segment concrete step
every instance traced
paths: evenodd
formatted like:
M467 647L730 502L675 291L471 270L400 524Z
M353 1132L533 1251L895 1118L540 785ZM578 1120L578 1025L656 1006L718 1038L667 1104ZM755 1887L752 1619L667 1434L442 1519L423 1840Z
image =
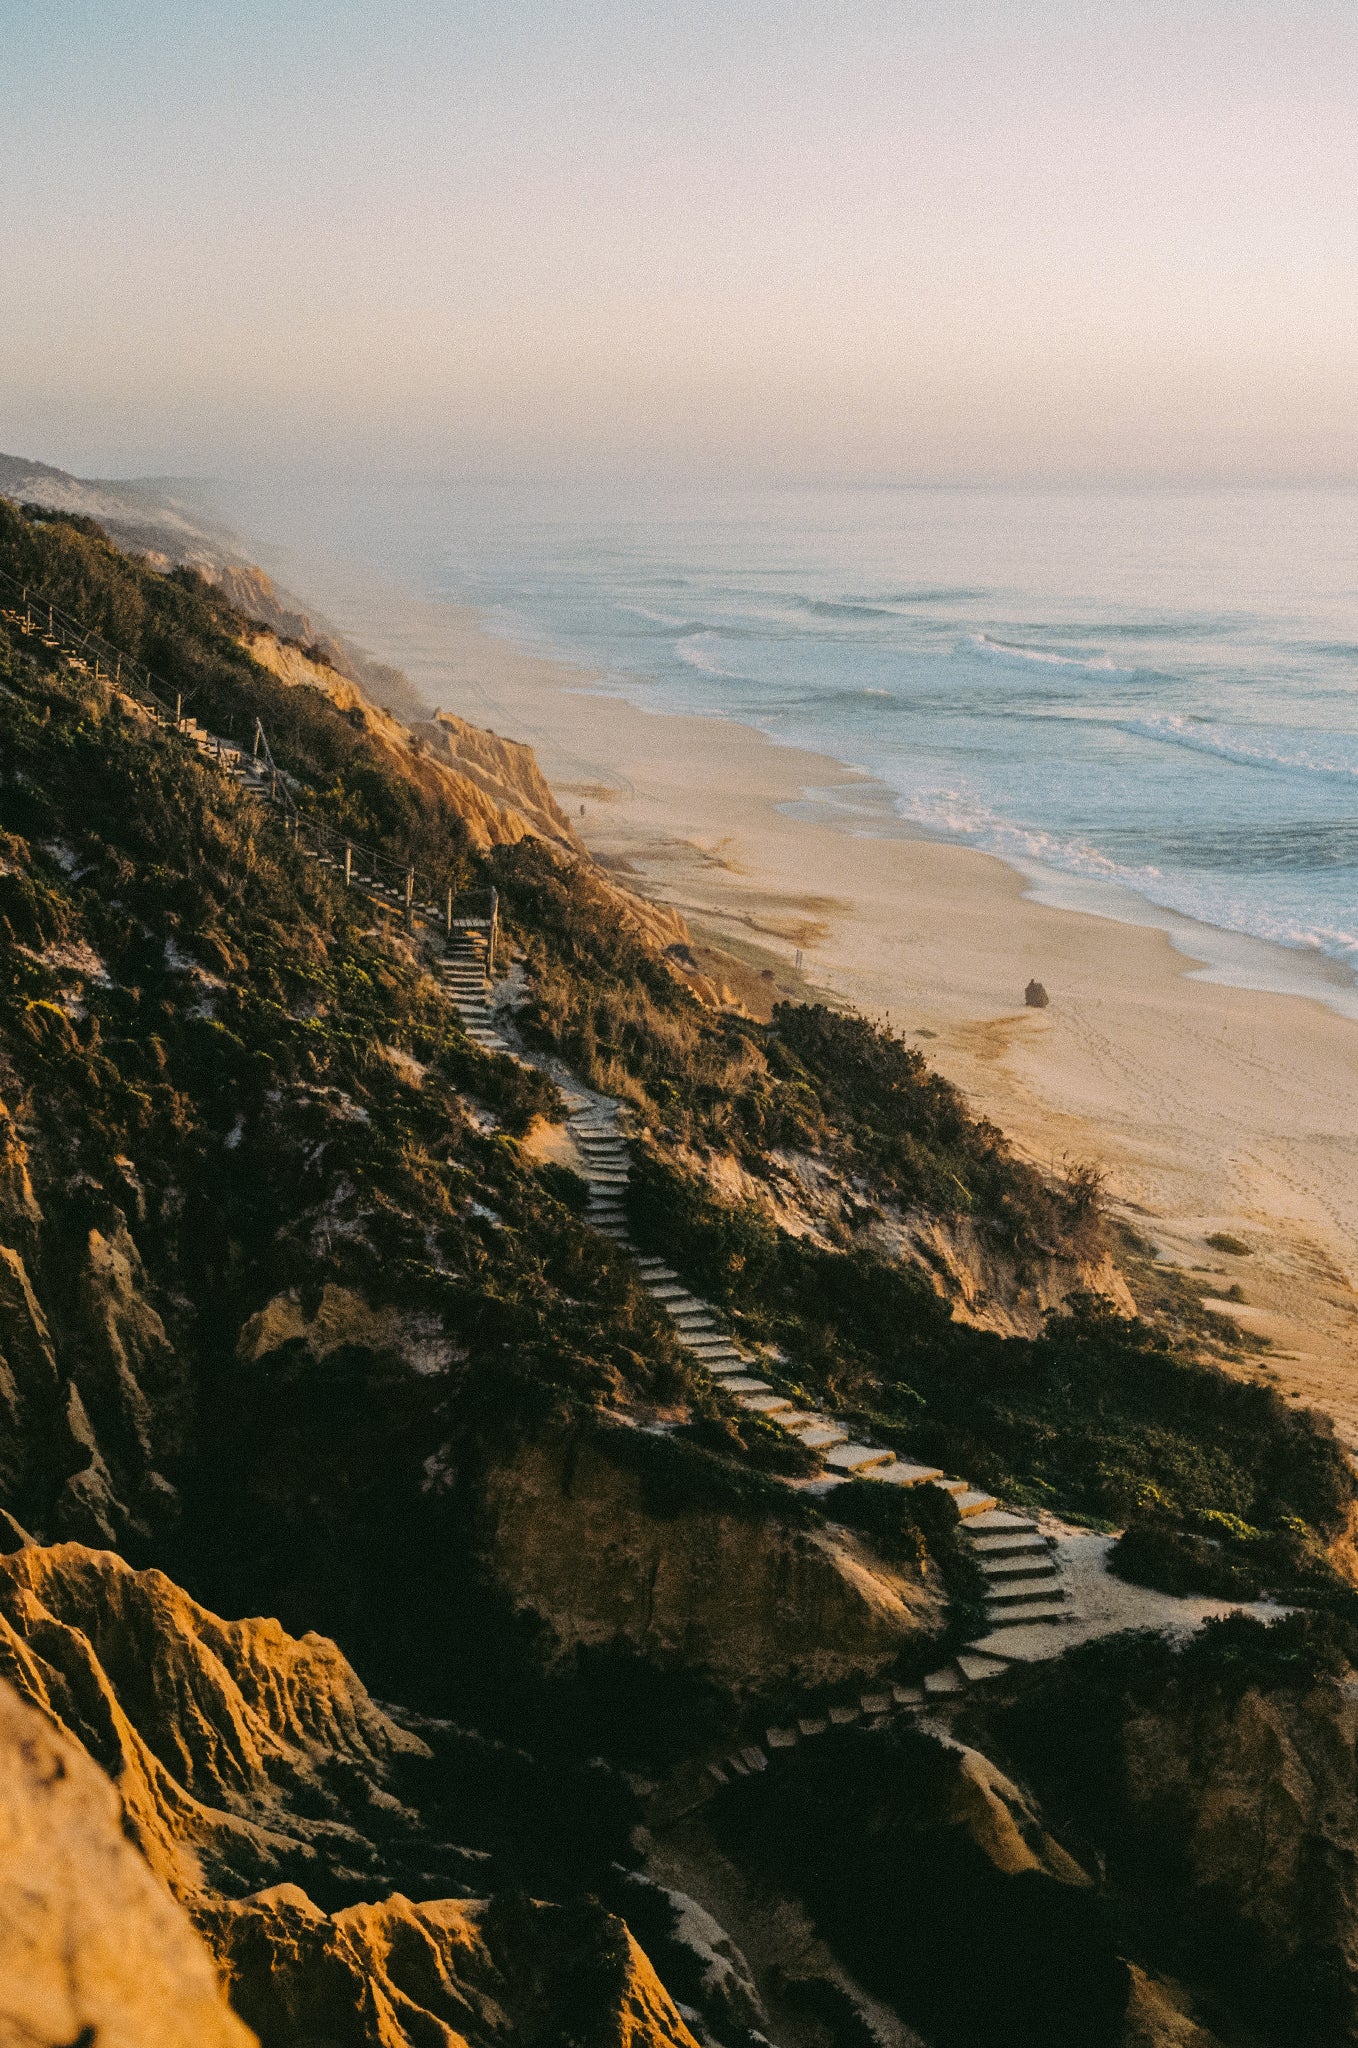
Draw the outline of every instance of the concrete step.
M1004 1582L987 1585L985 1602L988 1613L997 1611L1065 1601L1067 1596L1060 1584L1048 1577L1036 1582Z
M1071 1605L1055 1601L1042 1603L997 1607L987 1602L987 1624L992 1631L1028 1623L1067 1623L1079 1618Z
M772 1391L767 1382L749 1375L739 1374L726 1377L723 1383L727 1391L739 1394L766 1394Z
M981 1560L981 1568L988 1581L998 1584L1059 1575L1059 1563L1050 1551L1043 1556Z
M791 1404L786 1397L771 1392L764 1394L742 1394L737 1397L737 1405L747 1412L766 1415L772 1417L781 1417L781 1412L789 1409Z
M992 1558L1013 1557L1029 1555L1050 1554L1051 1546L1049 1540L1040 1534L1019 1533L1012 1536L1001 1534L972 1534L976 1523L974 1519L966 1532L973 1550L982 1561Z
M810 1427L798 1430L799 1440L809 1449L830 1452L833 1447L848 1445L848 1432L834 1423L816 1423Z
M945 1696L961 1693L965 1688L966 1682L956 1664L949 1664L925 1675L923 1682L923 1690L926 1697Z
M958 1668L970 1684L980 1683L1002 1675L1011 1668L1007 1661L996 1656L971 1650L964 1650L958 1653L955 1661Z
M853 1475L864 1473L873 1466L890 1464L894 1459L894 1453L880 1447L846 1441L826 1455L825 1464L832 1470Z
M993 1534L1026 1534L1037 1533L1038 1523L1031 1517L998 1507L970 1519L968 1535Z
M992 1511L997 1505L995 1498L987 1493L977 1489L970 1489L952 1497L960 1517L965 1521L977 1515Z
M906 1486L913 1486L932 1481L938 1476L937 1468L917 1465L897 1459L892 1465L872 1469L863 1475L868 1478L878 1479L885 1483Z

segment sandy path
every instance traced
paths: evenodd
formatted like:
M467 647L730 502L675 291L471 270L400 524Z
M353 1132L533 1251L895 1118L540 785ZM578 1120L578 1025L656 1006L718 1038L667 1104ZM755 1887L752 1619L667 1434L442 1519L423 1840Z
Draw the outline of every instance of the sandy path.
M699 935L743 959L747 973L726 976L751 1005L816 988L916 1035L929 1056L1038 1161L1094 1160L1108 1171L1110 1189L1170 1258L1243 1285L1246 1307L1221 1306L1271 1337L1279 1382L1329 1409L1358 1446L1358 1028L1315 998L1241 990L1191 978L1194 965L1159 931L1031 901L1022 877L986 854L906 836L893 821L885 791L822 756L776 746L745 726L647 712L591 691L587 675L485 635L471 613L414 599L347 566L285 558L269 565L381 658L399 664L431 700L532 745L590 848L644 891L685 909ZM1225 1260L1202 1242L1224 1228L1251 1243L1250 1259ZM1047 1010L1025 1009L1022 990L1033 975L1051 992Z

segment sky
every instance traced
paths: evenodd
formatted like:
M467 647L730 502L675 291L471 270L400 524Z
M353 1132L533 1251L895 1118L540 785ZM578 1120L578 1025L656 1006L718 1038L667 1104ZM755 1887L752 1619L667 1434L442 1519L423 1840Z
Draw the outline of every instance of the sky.
M1341 0L492 0L0 0L0 447L94 474L242 474L277 469L431 476L646 475L938 482L1351 481L1358 478L1358 6Z

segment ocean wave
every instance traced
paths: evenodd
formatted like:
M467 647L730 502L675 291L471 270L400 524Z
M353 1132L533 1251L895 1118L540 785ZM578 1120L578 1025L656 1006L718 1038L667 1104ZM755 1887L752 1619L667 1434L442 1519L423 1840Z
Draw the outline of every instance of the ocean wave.
M1167 872L1156 865L1121 862L1085 840L1007 819L965 787L937 788L897 794L897 807L903 818L941 836L955 837L1024 869L1027 865L1124 887L1156 906L1195 921L1296 950L1318 951L1358 971L1358 930L1278 909L1241 893L1239 889L1188 874Z
M715 657L715 644L722 637L710 628L679 641L674 650L679 660L700 673L715 679L743 683L752 683L754 679L740 672L724 667Z
M1302 740L1297 729L1275 729L1272 735L1258 734L1181 714L1167 714L1119 722L1121 730L1163 744L1177 746L1238 764L1282 772L1358 780L1358 737L1336 734L1324 734L1319 748Z
M1126 675L1134 672L1119 667L1106 655L1091 657L1062 654L1053 650L1003 641L983 632L969 636L966 644L989 659L1018 662L1077 670L1082 672Z
M804 610L818 617L836 619L878 619L899 617L899 613L891 607L859 602L812 599L802 599Z
M924 587L913 590L885 594L876 601L882 604L894 606L904 605L978 602L990 594L984 589L969 587Z

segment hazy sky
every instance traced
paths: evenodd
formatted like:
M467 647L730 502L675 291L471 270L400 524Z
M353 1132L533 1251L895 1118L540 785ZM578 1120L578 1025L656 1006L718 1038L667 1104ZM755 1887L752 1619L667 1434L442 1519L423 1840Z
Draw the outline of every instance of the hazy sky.
M603 471L942 478L1358 478L1358 7L1353 0L663 0L0 0L0 446L92 472L237 471L262 462L478 474Z

